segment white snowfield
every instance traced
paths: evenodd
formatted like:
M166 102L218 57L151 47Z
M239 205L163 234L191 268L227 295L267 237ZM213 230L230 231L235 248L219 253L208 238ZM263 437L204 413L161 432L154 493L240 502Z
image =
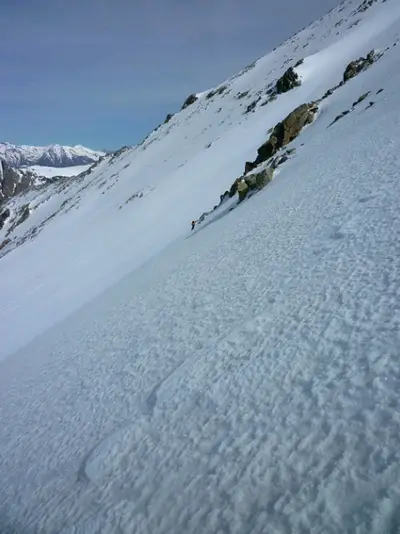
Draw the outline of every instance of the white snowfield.
M63 176L69 177L76 176L90 168L92 164L88 164L84 165L76 165L68 167L53 167L38 165L34 165L26 168L32 171L43 177L50 178L58 177Z
M99 163L86 176L10 201L12 211L29 202L31 215L9 235L15 242L48 218L41 231L0 258L0 332L2 357L0 377L0 532L80 534L251 533L395 534L400 526L400 210L399 167L400 5L397 0L377 1L363 12L356 1L345 3L256 63L255 67L226 82L230 92L207 100L205 95L150 136L142 145ZM374 48L384 56L322 102L316 120L290 145L297 150L263 191L190 232L190 221L213 207L267 138L267 131L298 105L317 99L341 80L346 64ZM303 56L302 85L250 114L243 113L257 93ZM253 96L236 99L235 94L249 90ZM352 104L369 91L368 97L352 109ZM330 125L345 110L352 111Z

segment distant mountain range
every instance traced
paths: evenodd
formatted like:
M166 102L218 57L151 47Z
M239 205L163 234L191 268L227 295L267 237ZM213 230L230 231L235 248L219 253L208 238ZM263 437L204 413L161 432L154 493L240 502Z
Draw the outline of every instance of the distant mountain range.
M0 143L0 158L9 165L15 168L36 165L61 168L94 163L100 159L106 153L101 151L96 151L79 145L69 146L62 146L54 144L48 146L40 147L24 145L15 145L5 142Z

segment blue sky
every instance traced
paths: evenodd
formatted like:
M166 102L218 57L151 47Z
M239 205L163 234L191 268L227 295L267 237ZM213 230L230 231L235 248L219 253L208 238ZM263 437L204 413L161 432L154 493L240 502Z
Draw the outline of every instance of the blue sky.
M339 0L156 0L0 0L2 25L0 36L1 78L0 99L1 132L0 140L21 144L80 144L95 148L115 149L126 144L135 144L164 119L167 113L176 111L189 94L207 89L222 81L267 52L297 31L338 4Z

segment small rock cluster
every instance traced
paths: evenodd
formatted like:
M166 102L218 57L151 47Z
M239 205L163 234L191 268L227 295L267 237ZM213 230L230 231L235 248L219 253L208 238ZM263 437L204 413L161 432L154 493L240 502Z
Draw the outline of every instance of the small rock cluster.
M345 70L343 77L343 82L345 83L358 74L363 71L370 67L379 57L372 49L365 58L362 57L349 63Z
M368 10L377 0L363 0L363 1L359 6L352 14L352 15L356 15L357 14L362 13Z
M206 96L206 100L210 100L212 98L217 95L221 95L227 90L227 86L225 85L222 86L209 92Z
M257 157L254 162L246 161L244 174L235 180L228 191L221 195L219 204L215 206L212 211L203 213L197 222L202 222L211 213L221 206L228 198L233 198L237 193L239 202L243 201L249 195L262 189L273 179L274 171L280 164L284 163L295 150L294 148L286 150L285 153L277 154L279 150L287 145L297 137L306 124L310 124L313 120L318 107L316 103L303 104L290 113L285 119L277 124L272 130L270 137L264 144L259 147ZM258 166L268 160L270 160L268 165L255 172Z
M1 242L0 245L0 250L1 250L7 246L7 245L11 243L11 239L7 238Z
M189 95L183 104L181 108L181 110L183 110L194 103L198 100L198 97L196 95L192 94L190 95Z
M30 213L30 208L29 204L24 204L18 211L6 235L9 235L15 228L21 224L29 217Z

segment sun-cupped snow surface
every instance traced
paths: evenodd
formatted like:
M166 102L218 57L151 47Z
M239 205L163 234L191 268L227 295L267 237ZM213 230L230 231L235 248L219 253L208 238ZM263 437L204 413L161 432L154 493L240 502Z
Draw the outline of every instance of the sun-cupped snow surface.
M200 133L183 120L164 138L102 162L76 182L73 200L58 181L48 190L23 196L33 207L29 218L15 230L21 234L51 217L35 239L20 245L0 259L1 281L7 265L8 286L2 281L1 334L4 354L17 346L8 330L18 325L21 344L47 326L58 305L66 312L114 280L119 282L0 364L0 429L0 530L5 532L114 533L337 533L378 534L395 532L400 524L399 454L400 414L398 357L400 346L400 222L398 177L400 142L398 131L400 60L394 43L398 37L397 2L376 3L364 13L364 21L389 9L393 15L371 39L364 39L363 54L376 47L386 51L377 63L323 101L316 121L292 144L298 150L263 191L238 205L226 204L224 213L191 233L189 220L209 209L242 169L241 157L252 158L283 106L282 117L301 102L295 94L308 91L305 85L271 103L272 122L267 114L233 115L231 127L206 150L192 140ZM177 172L178 152L193 159ZM188 135L192 142L174 148L174 142ZM211 118L199 111L196 125ZM369 96L353 108L353 103L368 92ZM358 4L343 5L351 14ZM341 112L353 109L332 125ZM360 31L362 21L349 31Z

